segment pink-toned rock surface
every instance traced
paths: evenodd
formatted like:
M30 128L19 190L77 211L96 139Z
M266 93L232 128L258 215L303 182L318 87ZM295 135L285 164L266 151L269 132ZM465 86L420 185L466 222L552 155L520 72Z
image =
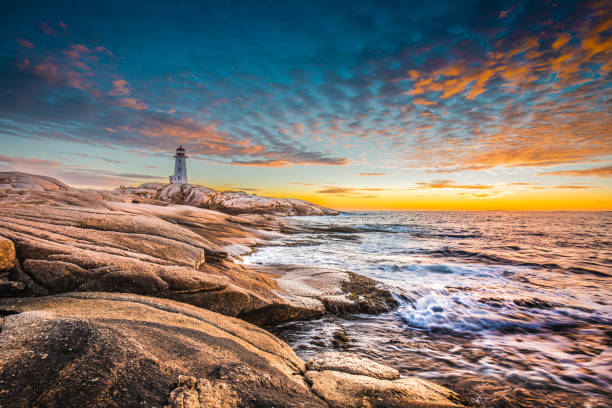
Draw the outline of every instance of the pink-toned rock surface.
M5 315L0 334L0 406L7 408L46 407L161 407L167 404L171 407L327 407L326 403L312 393L303 376L304 364L286 344L264 330L243 321L177 302L128 294L90 293L74 293L47 297L0 300L0 311Z
M59 407L121 407L152 406L172 408L249 407L452 407L452 392L418 379L396 379L396 370L356 356L330 354L312 361L307 372L304 364L285 343L259 328L230 316L235 316L260 325L290 320L316 317L326 312L381 312L393 307L393 297L373 280L348 272L297 268L250 269L233 261L235 256L288 228L281 218L267 214L230 215L191 205L176 204L129 193L73 189L53 179L16 173L3 175L5 182L0 190L0 241L10 262L0 276L0 407L54 406ZM197 203L207 191L191 191L187 202ZM242 195L228 199L242 201Z
M297 215L335 215L339 212L301 200L284 198L261 197L257 195L240 192L227 191L223 192L197 185L187 184L170 184L146 183L139 187L131 188L121 188L115 191L122 194L180 204L210 209L231 214L243 214L247 213L258 214Z
M293 272L283 278L282 273L251 270L234 261L231 256L250 251L249 247L279 233L286 226L279 217L265 214L230 215L189 205L172 204L156 199L145 202L135 202L133 194L73 189L53 179L21 174L2 173L7 181L26 181L35 188L30 189L10 187L0 191L0 235L14 243L17 259L9 275L9 282L0 286L0 296L27 295L40 296L73 291L124 292L173 299L260 324L321 316L326 311L368 311L359 300L349 300L343 293L342 285L350 276L340 271L327 271L329 292L323 297L320 290L303 290L319 283L306 277L298 286L286 284L291 278L298 282L299 273ZM171 185L162 188L163 198L184 190L185 185ZM152 189L162 185L148 184L142 188Z

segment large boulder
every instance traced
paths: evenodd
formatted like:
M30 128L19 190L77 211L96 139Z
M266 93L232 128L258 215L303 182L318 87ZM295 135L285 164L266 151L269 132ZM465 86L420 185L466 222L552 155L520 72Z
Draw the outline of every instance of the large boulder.
M0 336L0 406L10 408L38 406L57 407L182 407L327 407L325 403L311 392L303 376L304 364L286 344L267 332L243 321L172 301L125 294L74 293L49 297L0 300L0 306L4 319Z
M12 241L4 237L0 236L0 271L11 269L14 265L15 258L16 254L14 245Z

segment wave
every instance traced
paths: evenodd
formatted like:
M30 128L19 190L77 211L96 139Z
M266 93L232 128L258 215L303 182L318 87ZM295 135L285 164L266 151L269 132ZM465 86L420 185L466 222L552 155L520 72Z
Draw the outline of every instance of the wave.
M541 265L536 263L526 263L505 258L495 255L477 252L455 249L446 247L439 249L419 251L419 252L435 257L455 258L465 260L477 261L486 264L498 264L518 266L536 266ZM542 267L552 266L557 268L558 265L547 264Z
M489 265L506 265L516 267L526 267L550 270L562 270L573 273L580 274L590 274L602 277L608 277L612 276L611 274L603 270L593 269L572 266L565 267L553 262L529 262L507 258L502 256L465 250L455 249L448 247L444 247L440 249L428 250L422 250L414 251L415 254L425 254L434 257L439 257L455 259L466 261L471 261ZM517 246L505 247L513 251L518 251L521 249Z
M422 290L401 297L402 305L397 312L404 322L413 328L435 332L453 333L466 335L489 331L505 334L514 333L536 333L546 331L560 333L590 324L609 325L612 320L604 316L594 315L592 310L564 304L546 299L534 298L505 299L497 297L483 297L473 296L471 288L457 288L452 287L447 290L432 290L424 294ZM463 289L467 289L467 293L462 293Z
M466 234L458 233L414 233L413 236L420 238L435 238L448 239L446 238L453 239L468 239L481 238L483 234L479 233L464 233Z

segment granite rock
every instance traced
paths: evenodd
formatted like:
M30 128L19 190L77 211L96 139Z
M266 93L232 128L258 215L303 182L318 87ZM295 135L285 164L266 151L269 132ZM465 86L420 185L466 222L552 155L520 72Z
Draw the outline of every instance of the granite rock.
M461 399L456 393L435 383L414 377L399 378L398 372L391 368L365 358L349 353L323 353L312 358L307 364L308 370L305 375L307 381L311 384L311 388L314 393L326 401L331 408L344 408L349 407L364 408L440 408L461 407Z
M303 376L304 364L287 345L267 332L243 321L173 301L126 294L90 293L74 293L45 297L0 300L0 309L5 316L0 337L0 407L46 406L51 407L132 407L138 406L201 407L327 407L325 403L312 393Z

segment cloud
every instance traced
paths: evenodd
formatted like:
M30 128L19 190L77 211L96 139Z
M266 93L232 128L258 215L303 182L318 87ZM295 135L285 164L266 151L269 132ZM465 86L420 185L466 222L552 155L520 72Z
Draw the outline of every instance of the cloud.
M388 174L389 173L373 172L365 172L363 173L359 173L359 176L384 176Z
M78 59L79 58L84 54L89 54L91 51L88 47L82 44L73 44L68 51L65 51L65 54L69 56L74 59Z
M45 22L40 23L40 27L45 34L51 36L68 36L68 26L64 22L60 21L57 24L53 25L51 23Z
M254 192L261 191L261 190L257 188L243 187L238 187L237 190L242 191L247 191Z
M612 177L612 166L605 166L603 167L581 169L567 170L546 172L538 173L538 175L568 176L583 176L608 177Z
M553 188L562 189L582 189L599 188L598 186L578 185L560 185L556 186L553 186Z
M113 88L108 94L113 96L117 96L130 95L130 90L128 87L128 82L122 79L117 80L113 81Z
M387 191L390 189L380 188L352 188L332 186L323 186L324 188L320 190L316 191L316 193L321 194L325 194L334 195L353 198L375 198L379 196L370 193L373 192L378 192Z
M415 105L434 106L438 105L438 103L433 101L428 100L423 98L415 98L414 97L413 102Z
M94 37L46 38L40 33L27 34L38 48L15 47L15 39L26 34L18 30L8 40L16 51L0 67L0 118L0 128L4 133L30 138L137 148L142 154L167 152L182 142L192 157L204 157L211 162L243 166L342 165L367 162L373 169L398 166L434 172L481 171L498 168L538 167L603 160L612 152L609 125L612 121L609 108L611 60L609 7L559 4L556 8L530 2L502 9L497 4L467 8L450 1L436 8L415 6L407 2L390 8L381 4L363 23L354 10L323 14L316 4L316 23L303 26L312 41L305 47L294 39L287 15L295 11L295 6L282 10L283 19L274 13L262 16L271 28L287 36L270 42L265 30L248 36L257 46L231 51L241 31L234 37L211 33L210 39L228 47L203 47L195 57L187 39L186 45L172 49L172 61L163 62L133 45L156 41L157 28L130 26L134 41L122 43L121 15L117 15L117 32L100 32ZM68 28L56 18L41 26L47 35L67 34ZM190 29L189 18L204 18L187 7L182 16L185 30ZM101 44L117 44L118 57ZM345 42L357 34L363 41ZM230 22L227 29L242 30ZM151 15L162 12L152 5ZM98 21L90 16L83 24ZM400 16L410 16L408 25Z
M139 173L116 172L107 170L91 168L86 168L80 165L74 165L69 163L33 158L25 158L23 157L0 155L0 171L19 171L28 173L43 174L57 179L70 185L78 187L82 186L100 188L115 188L123 184L149 180L166 180L167 176L161 176Z
M506 186L514 186L525 187L538 186L539 184L539 183L521 182L510 182L512 183L507 183Z
M18 40L17 38L17 43L22 47L31 49L35 48L35 46L32 42L25 39L19 38Z
M166 176L161 176L145 174L137 173L120 173L108 172L107 174L119 177L131 179L148 179L153 180L153 179L157 180L166 178Z
M119 101L120 105L124 107L130 108L136 110L144 110L148 109L148 108L147 104L142 101L141 99L132 97L127 97L129 98L120 98Z
M507 17L509 13L510 13L516 8L516 4L514 5L508 9L500 11L499 16L500 19L503 19Z
M18 157L12 156L0 155L0 166L7 166L13 168L21 169L34 168L46 168L61 167L64 165L58 161L47 160L35 158L30 158Z
M448 188L465 189L489 189L494 187L491 185L485 185L481 184L465 185L463 184L459 185L455 184L452 180L436 180L432 182L423 182L417 183L421 188L428 189Z
M340 166L348 164L348 160L345 158L331 158L323 156L315 158L302 158L304 159L297 158L293 160L276 160L272 159L268 160L235 161L232 162L232 165L239 166L274 167L286 167L294 165L313 165L311 164L321 165Z

